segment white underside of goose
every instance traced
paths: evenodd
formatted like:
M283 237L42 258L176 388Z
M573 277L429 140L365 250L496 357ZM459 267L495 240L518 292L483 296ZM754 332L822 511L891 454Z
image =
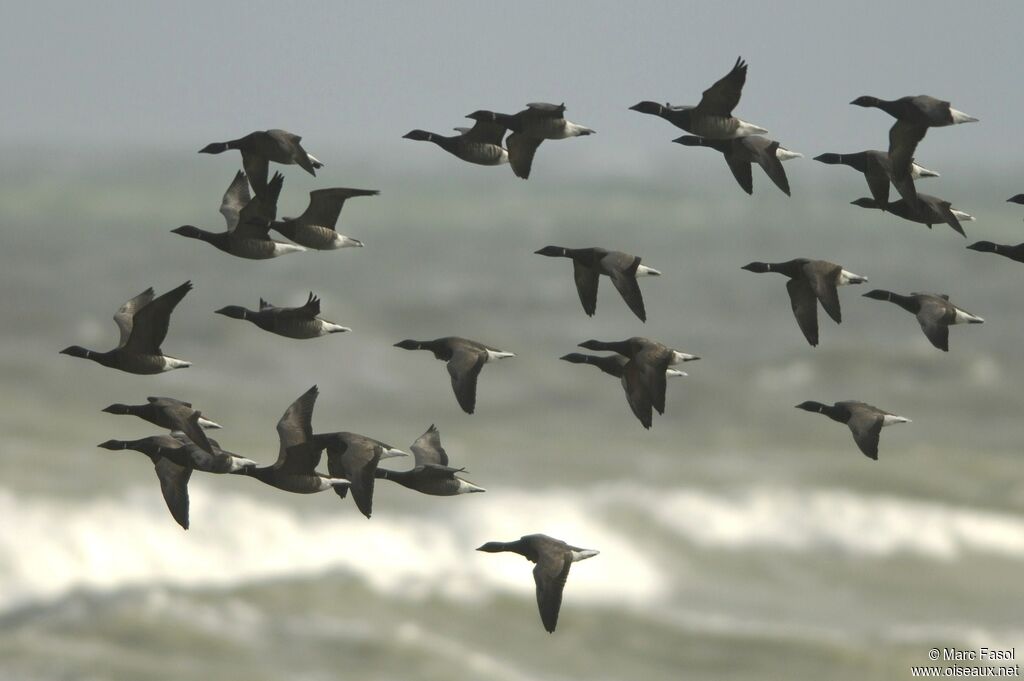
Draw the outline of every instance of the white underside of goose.
M350 328L339 325L332 322L321 320L321 335L325 335L333 333L350 332Z
M342 478L336 478L320 477L320 486L318 491L325 491L337 487L346 487L352 485L349 480Z
M967 312L959 308L955 308L955 316L953 324L984 323L984 319L976 315Z
M785 161L790 160L796 158L803 158L803 154L779 147L776 151L776 157L781 161Z
M901 416L889 414L883 416L882 422L882 426L884 427L896 424L912 422L909 419Z
M636 277L645 276L660 276L662 273L654 268L648 267L644 265L638 265L635 275Z
M271 257L276 257L295 252L302 252L308 250L307 248L294 244L289 244L281 242L274 242L273 252Z
M864 277L843 269L840 273L835 284L838 286L858 284L864 283L868 281L867 277Z
M736 118L738 126L731 137L744 137L754 135L763 135L768 133L768 130L764 128Z
M222 426L211 420L207 419L201 416L198 420L198 424L205 429L221 429Z
M688 361L697 360L701 357L694 355L674 350L669 364L673 365Z
M976 219L969 214L955 209L951 209L952 214L960 221L973 221Z
M167 356L162 356L163 365L160 371L165 372L182 368L186 368L192 366L191 362Z
M514 357L515 353L500 351L487 350L487 361L510 357Z
M953 124L967 123L972 122L976 122L980 119L971 116L965 113L952 108L949 109L953 120Z
M460 494L478 492L485 492L485 489L460 478L455 478L459 484L456 493Z
M599 555L599 551L595 550L590 550L584 549L582 550L575 550L571 551L572 557L572 561L575 562Z
M928 177L940 177L940 174L936 172L923 167L915 163L912 163L911 168L911 175L912 179L918 179Z

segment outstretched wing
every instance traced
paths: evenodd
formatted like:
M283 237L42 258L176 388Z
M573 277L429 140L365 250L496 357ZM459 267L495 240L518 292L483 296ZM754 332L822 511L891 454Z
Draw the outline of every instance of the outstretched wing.
M486 144L490 144L501 146L504 135L506 130L505 126L494 122L479 120L474 125L474 126L463 133L463 138L468 141Z
M588 316L594 316L596 309L596 305L597 293L599 285L599 272L595 269L588 266L576 260L573 260L574 274L574 279L579 297L584 310Z
M324 228L333 230L346 200L353 197L379 195L379 190L370 190L338 187L316 190L311 192L309 205L297 221L303 224L319 226Z
M635 274L641 262L641 257L635 256L627 265L623 261L630 257L623 254L610 253L603 260L613 259L613 266L609 267L610 275L613 284L632 312L642 321L646 322L646 313L641 291Z
M760 150L756 157L759 164L768 176L776 185L776 186L788 196L791 194L788 179L781 161L778 157L777 152L780 145L777 141L773 141L770 145Z
M120 333L120 337L118 347L124 346L130 336L133 326L133 319L136 312L143 307L147 305L153 300L155 290L151 287L124 303L115 314L113 318L119 329Z
M545 630L550 633L555 630L562 600L562 595L572 562L570 552L565 552L560 563L556 560L542 560L538 562L533 571L536 587L536 594L539 611Z
M226 231L233 231L238 224L240 212L251 200L248 181L245 172L239 171L225 193L219 210L226 220Z
M458 349L447 363L447 368L450 375L453 389L460 407L467 413L472 414L475 408L477 381L480 372L487 359L486 351L476 351L465 349Z
M739 102L745 82L747 70L747 64L739 57L729 73L720 79L704 92L701 100L696 108L703 114L727 117L732 115L732 111Z
M302 473L311 473L319 462L322 449L313 442L311 419L319 389L315 385L291 404L278 422L277 427L280 443L279 457L274 467L281 470Z
M191 467L181 466L164 457L159 457L154 463L155 470L159 480L163 497L168 509L175 520L183 529L187 530L189 526L189 501L187 485L192 471Z
M821 303L827 314L837 323L841 323L841 311L836 283L841 270L840 266L827 267L820 260L818 264L810 263L804 266L803 270L811 289L816 297Z
M238 222L233 232L237 236L242 238L267 239L270 227L276 216L278 198L283 185L284 176L280 173L276 173L268 184L265 192L259 193L248 202L240 212Z
M814 346L818 345L817 299L809 284L804 279L790 279L787 283L786 287L790 298L792 310L799 327L810 345Z
M879 438L883 423L883 415L860 409L854 409L852 415L847 424L851 431L855 441L862 453L872 459L877 460Z
M416 467L423 466L430 464L444 466L448 466L448 457L441 443L438 429L433 424L411 445Z
M518 133L511 133L506 140L509 162L515 175L523 179L528 179L530 174L535 153L543 139Z
M138 354L162 355L160 347L167 334L170 316L176 306L192 288L191 282L187 281L178 287L152 300L134 313L131 331L123 347L128 351Z
M928 129L926 125L921 125L898 119L889 132L889 158L892 181L901 195L911 207L915 206L917 199L917 193L912 178L912 167L914 154L919 143L924 137Z

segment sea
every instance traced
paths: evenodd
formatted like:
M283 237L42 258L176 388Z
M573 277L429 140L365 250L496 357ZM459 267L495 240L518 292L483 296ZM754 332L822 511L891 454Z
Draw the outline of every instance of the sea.
M198 156L193 149L5 149L0 167L0 391L0 678L29 681L211 680L512 681L735 679L906 679L937 650L1001 649L1024 657L1024 446L1024 265L964 248L974 241L1021 242L1023 209L1004 200L1022 189L1011 174L951 165L917 186L976 216L965 239L940 223L931 228L849 204L868 190L856 172L803 159L787 162L793 197L783 196L757 167L749 197L710 151L679 151L650 163L618 164L577 154L573 142L548 142L525 183L505 168L472 167L424 144L415 167L377 161L371 152L317 151L329 164L314 178L288 166L278 215L299 215L311 190L333 185L381 189L381 195L347 202L338 229L366 247L247 262L169 232L184 223L220 231L219 202L239 163L235 155ZM355 431L404 449L434 423L452 463L487 493L434 498L379 480L370 520L333 494L291 495L242 476L193 474L190 484L191 528L185 532L169 517L150 460L135 452L98 449L97 442L157 434L145 421L100 412L111 402L138 404L153 394L187 400L224 427L212 434L225 448L270 465L278 455L277 421L291 401L318 384L314 431ZM631 414L617 379L558 359L587 339L618 340L641 335L701 357L669 382L666 411L647 432ZM194 366L158 376L133 376L57 353L70 344L105 350L118 341L111 316L121 303L152 285L159 294L190 279L195 287L175 310L163 351ZM819 312L820 346L808 346L792 317L783 276L742 271L742 264L802 257L835 261L870 282L841 289L842 325ZM641 324L603 277L595 317L582 312L568 261L533 254L545 245L600 246L638 255L663 276L640 280L649 320ZM541 532L601 553L571 567L556 632L545 632L538 617L531 564L518 555L477 553L476 546ZM517 355L485 366L480 377L475 415L459 410L443 363L393 344L451 335L472 338ZM311 291L322 298L322 316L353 331L299 342L213 313L224 305L301 305ZM948 354L931 347L910 313L861 295L874 288L943 293L986 323L952 328ZM793 405L859 399L912 420L883 430L878 462L859 453L846 427Z

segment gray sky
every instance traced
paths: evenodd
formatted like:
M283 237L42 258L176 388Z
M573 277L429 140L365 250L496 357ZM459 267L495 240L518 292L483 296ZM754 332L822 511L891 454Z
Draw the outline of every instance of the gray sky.
M334 1L299 3L263 2L176 3L58 2L8 3L4 10L0 58L6 92L0 102L0 144L26 146L88 146L117 142L128 146L195 147L273 126L300 133L314 153L379 153L383 159L410 157L413 143L399 138L416 126L441 132L465 123L464 115L478 108L514 110L529 100L566 101L569 117L599 130L586 152L600 159L624 158L625 165L662 151L677 131L666 123L626 109L643 98L690 104L742 54L751 66L737 115L770 129L770 136L805 154L885 147L889 116L847 104L858 94L886 97L925 93L944 98L982 120L981 124L931 132L918 153L923 162L1008 165L1018 152L1016 120L1023 106L1019 75L1024 4L1018 2L700 3L540 2L351 3Z

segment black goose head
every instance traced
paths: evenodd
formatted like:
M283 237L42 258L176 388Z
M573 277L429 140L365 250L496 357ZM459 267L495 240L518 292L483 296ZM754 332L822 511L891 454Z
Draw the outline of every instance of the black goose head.
M115 403L103 409L102 412L120 415L126 415L134 413L131 406L119 403Z
M59 354L66 354L74 357L92 359L94 355L99 354L94 351L89 350L81 346L73 345L61 350Z
M659 103L647 100L644 100L630 107L628 109L643 113L655 115L661 115L663 112L665 107Z
M395 347L397 347L408 350L416 350L421 349L422 343L414 340L406 339L394 344Z
M225 142L218 143L212 143L205 146L204 148L200 149L198 153L218 154L228 150L230 146Z
M119 440L111 439L97 445L98 447L110 450L122 450L127 449L127 442Z
M233 305L229 305L215 311L215 314L219 314L236 319L246 319L249 312L247 309L241 306Z
M434 134L420 129L415 129L402 136L405 139L409 139L417 141L432 141Z
M835 153L825 153L815 157L812 159L823 163L830 164L842 164L842 155Z
M811 412L820 413L829 406L816 401L806 401L794 406L796 408Z
M491 122L497 121L499 116L496 112L487 110L477 110L466 116L466 117L476 121Z
M851 202L851 205L855 205L864 208L872 208L877 209L881 208L875 200L871 198L863 197L855 200Z
M763 273L771 271L771 267L769 263L755 261L741 267L741 269L757 273Z
M1007 198L1007 202L1011 202L1019 204L1024 204L1024 194L1018 194L1008 199Z
M510 549L507 543L503 542L493 542L488 542L477 548L476 550L486 552L495 553L509 551Z
M988 241L979 241L967 246L966 249L984 252L996 252L998 249L995 243Z
M878 107L880 100L878 98L871 96L860 96L849 103L849 104L864 107Z
M170 231L172 232L189 238L199 239L203 239L204 231L192 225L184 225Z
M582 353L570 353L560 357L560 360L566 361L572 363L589 363L589 356Z
M534 253L550 257L568 257L568 251L566 248L557 246L550 245L534 252Z
M865 293L864 293L862 297L867 297L873 299L887 301L891 300L892 293L888 291L879 289L874 289Z

